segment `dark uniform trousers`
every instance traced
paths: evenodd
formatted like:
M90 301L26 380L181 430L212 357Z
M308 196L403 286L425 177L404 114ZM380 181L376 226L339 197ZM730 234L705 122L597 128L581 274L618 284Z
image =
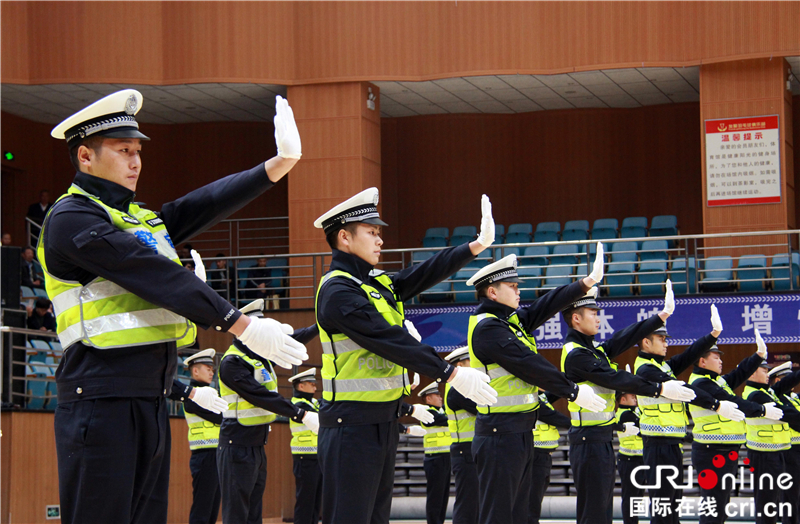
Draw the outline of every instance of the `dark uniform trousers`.
M453 513L453 524L478 524L479 496L477 468L471 450L471 442L464 442L451 445L451 466L455 481L456 492Z
M778 520L778 503L780 499L780 490L774 482L780 474L786 471L784 451L768 452L748 450L747 454L750 461L750 465L754 470L754 488L755 518L756 524L776 524ZM764 489L760 489L760 479L763 474L770 474L773 480L772 486L769 480L765 480ZM771 502L770 514L775 516L767 516L764 506Z
M107 398L61 403L57 407L54 420L62 523L132 523L151 524L166 523L171 442L165 397L143 398L127 398Z
M394 470L399 437L397 420L390 422L353 426L331 427L321 427L318 436L318 453L323 479L322 511L324 524L384 524L389 523L394 479Z
M473 440L472 449L477 466L479 485L479 522L483 524L497 523L512 524L526 524L528 516L533 454L533 435L532 431L517 433L508 433L491 436L476 435Z
M800 445L793 445L790 450L784 452L785 467L785 471L791 474L793 483L789 489L783 491L782 496L782 502L791 504L792 511L791 515L783 514L781 524L796 524L800 523Z
M657 465L672 465L680 472L675 483L683 484L683 468L681 446L680 442L673 443L649 442L645 436L644 441L643 457L645 465L649 466L648 475L648 485L654 485L657 481L658 472ZM655 515L651 506L651 524L675 524L680 523L678 509L677 498L681 495L681 491L675 488L666 477L670 474L662 474L660 481L660 489L649 489L649 495L652 503L654 499L659 499L660 506L670 505L671 510ZM676 442L682 440L675 438Z
M577 493L577 524L611 524L613 515L613 492L615 481L615 456L611 442L595 441L581 441L575 442L570 439L570 445L569 458L575 486Z
M639 498L643 496L644 490L635 486L632 480L632 475L634 468L644 465L643 456L631 456L618 453L617 458L617 469L620 477L621 485L621 506L623 518L623 524L638 524L639 518L631 516L631 498ZM635 478L641 486L646 482L646 475L641 470Z
M267 462L264 446L252 447L246 446L226 445L220 444L217 450L218 471L222 497L222 519L224 524L262 524L262 500L266 482L267 472Z
M423 463L426 479L426 514L427 524L443 524L446 516L447 507L449 498L451 472L451 464L449 451L444 453L426 454Z
M732 451L738 453L741 445L727 445L705 444L694 442L692 446L692 464L696 475L700 475L705 470L712 470L717 476L718 481L712 489L706 489L700 488L700 497L708 499L712 498L716 500L716 516L702 514L699 518L700 524L723 524L727 518L725 508L731 499L731 493L735 483L730 481L730 477L726 479L723 487L723 476L730 474L737 478L738 470L738 460L731 460L729 455ZM714 465L713 459L717 456L721 456L726 460L721 468Z
M531 482L531 491L530 495L528 524L539 524L541 513L542 500L550 483L550 476L552 465L552 461L551 450L534 447L533 456Z
M220 503L220 491L216 457L217 453L217 448L192 450L190 461L190 469L192 477L193 497L189 520L189 524L213 524L217 522Z
M322 492L322 477L317 454L293 454L293 471L296 487L296 501L294 511L294 524L316 524L319 520Z

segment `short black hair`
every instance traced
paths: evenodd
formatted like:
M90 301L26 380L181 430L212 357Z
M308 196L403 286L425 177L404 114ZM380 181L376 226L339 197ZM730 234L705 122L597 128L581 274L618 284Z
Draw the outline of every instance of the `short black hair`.
M331 248L332 249L338 249L338 233L342 228L352 235L356 235L357 227L361 222L350 222L339 228L331 231L326 235L326 241Z
M225 254L220 252L215 255L215 258L218 258L225 257Z
M476 290L478 300L479 300L488 296L488 289L493 286L496 290L498 287L499 282L496 283L491 283L487 285L482 286Z
M104 136L91 136L80 141L71 147L69 151L70 160L77 173L81 171L78 159L78 151L80 146L82 145L93 150L98 156L100 153L104 139Z
M564 320L568 327L568 328L573 329L572 322L572 314L578 312L582 317L584 308L586 307L582 306L577 308L571 308L563 311L562 314Z
M52 303L48 298L40 297L36 299L35 308L39 309L49 309Z
M639 341L638 345L641 349L643 346L643 341L646 339L650 341L652 343L654 339L654 333L652 333L644 337Z

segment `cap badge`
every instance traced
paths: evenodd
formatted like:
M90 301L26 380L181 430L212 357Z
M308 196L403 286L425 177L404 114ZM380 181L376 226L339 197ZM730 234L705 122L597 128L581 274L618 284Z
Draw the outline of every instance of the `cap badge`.
M126 101L125 106L125 113L129 115L133 115L136 111L138 104L137 97L133 94L131 94Z
M377 206L379 201L379 195L377 191L374 193L373 200L373 204Z
M370 294L373 298L378 299L382 298L381 297L380 293L376 291L371 291Z

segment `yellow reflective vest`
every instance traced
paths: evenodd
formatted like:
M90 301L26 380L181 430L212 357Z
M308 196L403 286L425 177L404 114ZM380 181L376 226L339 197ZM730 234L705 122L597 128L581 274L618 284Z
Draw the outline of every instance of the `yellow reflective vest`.
M455 410L450 409L447 403L447 399L451 389L451 385L447 382L445 386L444 408L448 418L448 426L453 443L470 442L474 439L476 416L465 410Z
M188 426L188 438L190 450L216 448L218 444L220 425L214 423L206 420L198 415L190 413L184 409L184 413Z
M714 411L690 404L689 411L694 422L693 435L693 440L698 443L707 444L744 444L746 440L746 426L744 421L734 421L721 416ZM713 381L718 386L733 396L733 391L722 376L717 376ZM699 380L704 379L712 380L709 376L692 373L689 379L690 385Z
M450 433L449 424L446 426L430 426L423 423L421 425L426 428L427 432L423 440L425 454L430 454L449 453L452 440ZM434 413L445 414L445 411L441 408L429 407L429 411Z
M623 436L624 431L617 431L617 435L620 443L619 446L619 453L626 456L643 456L643 441L642 437L638 435L628 436ZM616 410L615 422L619 423L622 414L628 410L632 411L637 417L641 417L641 412L638 406L631 407L627 406L621 406Z
M541 421L542 420L537 419L535 426L533 430L534 446L535 448L546 449L557 449L560 435L557 427ZM540 396L539 398L540 402L551 409L553 409L546 396Z
M573 427L603 426L609 426L614 424L615 420L615 414L614 410L615 402L615 391L598 385L589 381L584 381L577 384L585 384L591 387L594 393L602 398L606 401L606 405L603 411L595 413L587 410L583 408L571 401L567 404L570 412L571 423ZM583 349L588 349L573 342L569 342L562 347L561 366L562 372L566 373L565 364L566 359L570 352ZM598 346L595 350L600 353L600 357L594 352L590 352L594 358L599 360L604 359L612 369L617 370L617 364L609 359L602 346Z
M755 451L772 452L787 450L791 448L791 437L789 425L776 420L761 417L759 418L745 418L747 431L746 444L747 448ZM747 385L743 392L743 398L748 399L753 393L761 391L765 393L773 399L778 407L781 403L771 388L756 389L751 386Z
M228 407L223 413L223 418L234 419L239 423L246 426L250 426L268 424L275 420L277 416L271 412L256 406L243 398L220 379L219 380L221 398L228 403ZM275 373L270 363L266 366L259 360L250 357L233 345L231 345L224 355L222 360L232 355L238 356L252 367L255 380L270 391L277 392L278 388Z
M785 395L786 399L800 412L800 398L795 392L790 392L789 394ZM790 437L792 446L800 446L800 432L795 430L790 427Z
M290 446L292 454L317 454L318 436L311 431L305 424L290 419L290 429L292 436ZM319 412L319 402L315 397L310 400L297 397L292 397L291 402L296 405L300 403L310 404L314 407L314 411Z
M683 438L686 434L686 426L688 421L684 404L664 397L655 398L637 395L638 403L642 413L640 420L640 431L643 436L653 436ZM634 375L643 365L652 365L668 375L673 379L677 378L667 362L658 363L654 358L645 358L638 356L634 365Z

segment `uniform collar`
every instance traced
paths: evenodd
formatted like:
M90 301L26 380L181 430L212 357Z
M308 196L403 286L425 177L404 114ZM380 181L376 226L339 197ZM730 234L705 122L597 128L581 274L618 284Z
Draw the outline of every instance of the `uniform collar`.
M310 401L314 401L313 400L314 397L312 393L304 392L295 389L294 392L294 397L299 398Z
M332 254L331 270L340 270L346 272L355 277L363 282L369 281L369 274L374 267L359 257L355 255L335 249L333 249Z
M476 310L476 314L488 313L496 316L501 319L506 320L518 310L516 309L492 300L486 297L482 297L479 305Z
M194 379L190 379L190 386L195 387L205 387L210 386L210 384L198 381Z
M619 408L622 409L630 410L634 410L637 406L619 404Z
M72 182L88 193L96 197L108 206L123 212L127 213L130 205L135 197L135 193L120 185L110 181L81 172L78 172Z
M711 370L706 369L698 366L694 366L693 373L694 374L707 376L714 381L719 375L719 374Z
M584 334L572 328L569 328L564 342L572 342L576 343L580 346L590 349L595 349L594 337L589 335Z
M659 365L663 363L664 357L639 350L638 353L638 357L642 358L646 360L655 360Z
M748 380L746 383L746 385L753 388L758 389L766 390L770 388L768 384L760 383Z

